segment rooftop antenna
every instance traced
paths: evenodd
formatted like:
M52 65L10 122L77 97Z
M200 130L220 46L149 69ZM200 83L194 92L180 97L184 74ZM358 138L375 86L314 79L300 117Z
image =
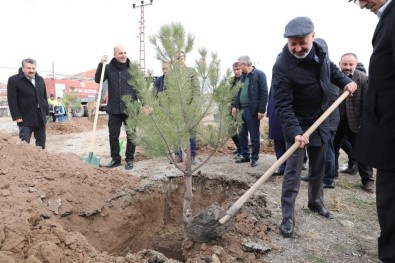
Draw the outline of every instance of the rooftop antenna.
M145 59L145 27L144 10L144 6L151 5L153 4L153 0L150 0L150 3L143 4L145 3L142 0L140 5L133 4L133 9L140 8L141 8L140 28L139 38L140 40L140 53L139 58L140 60L139 65L140 69L144 74L145 75L146 74Z

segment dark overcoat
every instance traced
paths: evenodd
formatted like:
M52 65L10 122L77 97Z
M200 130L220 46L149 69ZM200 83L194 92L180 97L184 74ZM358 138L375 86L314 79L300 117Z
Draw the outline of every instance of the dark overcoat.
M133 100L137 100L137 93L134 87L130 83L132 76L129 71L130 61L128 58L126 63L126 67L120 70L116 66L116 59L114 58L106 65L103 83L106 79L108 82L108 95L107 110L106 110L108 114L122 114L126 113L126 105L122 98L126 95L130 95ZM101 75L103 64L99 63L95 76L95 82L99 84Z
M329 98L328 93L332 82L337 86L343 88L352 81L340 71L334 63L329 60L327 46L314 41L312 50L306 59L298 59L291 54L287 44L284 46L282 54L280 54L273 68L273 77L277 82L274 95L276 101L275 108L283 130L285 140L290 143L294 143L296 135L302 135L322 114L329 106ZM320 146L327 141L328 135L328 118L310 135L309 141L309 145L314 146Z
M36 73L35 78L35 85L27 78L20 67L18 74L12 76L8 79L7 90L7 98L11 116L13 120L20 119L24 120L22 126L28 126L32 127L45 125L47 121L45 116L49 115L47 94L44 79Z
M362 163L369 165L376 168L388 171L395 172L395 40L395 1L391 1L381 16L374 33L372 41L373 49L369 65L368 85L369 87L366 93L361 126L354 151L355 158Z
M284 140L284 137L281 125L278 119L277 114L275 108L275 101L274 96L275 82L273 78L272 77L272 82L271 87L269 93L269 98L268 102L267 111L268 122L269 128L268 126L269 135L268 137L273 140Z

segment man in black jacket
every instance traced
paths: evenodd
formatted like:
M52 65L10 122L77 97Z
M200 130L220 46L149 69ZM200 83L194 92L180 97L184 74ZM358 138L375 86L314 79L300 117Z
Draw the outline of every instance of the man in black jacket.
M356 90L356 84L342 73L329 59L326 45L314 41L315 37L314 26L310 18L306 17L297 17L289 22L285 28L284 37L288 39L288 43L284 47L273 68L273 77L277 83L274 95L276 103L275 107L283 130L287 148L291 147L295 141L300 143L299 148L288 158L283 180L281 202L283 218L280 228L281 234L285 237L292 237L295 223L294 214L295 202L300 186L300 174L303 166L304 148L308 143L307 151L309 159L309 172L308 201L308 208L326 218L333 218L332 214L324 207L323 188L322 184L325 172L325 156L327 148L328 134L328 120L324 121L310 136L305 132L322 114L329 106L328 93L332 82L339 87L343 87L352 93Z
M29 58L22 60L22 66L19 70L18 74L12 76L8 79L7 90L7 95L8 103L12 119L16 122L19 128L19 136L21 140L30 143L32 133L34 133L35 140L35 145L45 148L46 138L46 133L45 126L47 121L45 116L49 115L47 94L44 80L36 71L36 60Z
M122 99L123 96L130 95L133 101L137 99L136 90L129 83L132 77L129 71L130 60L127 57L127 52L125 47L119 45L114 48L114 58L106 65L104 77L103 81L108 80L108 93L107 112L109 115L108 125L109 129L109 136L111 155L112 161L104 167L108 168L113 168L121 165L121 160L119 144L119 140L122 124L124 124L126 128L127 142L125 154L125 169L129 170L133 168L133 163L135 151L135 145L132 141L131 135L128 131L127 122L126 107L125 103ZM99 83L101 75L103 64L108 59L107 55L103 55L97 69L95 76L95 82Z
M379 18L377 26L372 39L373 51L370 60L368 77L369 87L366 94L361 125L354 150L354 156L356 160L373 167L377 168L376 185L376 199L377 211L381 233L378 242L378 250L379 258L383 263L395 262L395 159L395 108L394 104L395 98L395 48L394 44L395 26L395 0L362 0L357 3L361 9L365 8L376 14Z

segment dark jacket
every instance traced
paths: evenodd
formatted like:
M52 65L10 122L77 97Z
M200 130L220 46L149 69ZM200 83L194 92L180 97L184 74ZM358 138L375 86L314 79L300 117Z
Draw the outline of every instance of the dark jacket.
M164 79L165 75L163 75L159 77L155 80L154 86L155 88L155 93L159 92L163 92L165 88L164 83Z
M275 108L275 101L274 97L275 81L273 77L271 87L269 93L269 97L267 109L268 125L268 129L269 133L268 137L273 140L284 140L284 137L281 125L278 119L277 114Z
M329 124L328 122L329 131L337 131L340 121L340 117L339 108L337 107L328 117ZM328 95L329 99L329 106L333 104L338 98L339 96L340 90L337 86L332 83L331 83Z
M374 33L372 41L373 47L373 52L370 59L369 70L369 87L366 93L364 106L362 123L354 150L355 158L362 163L383 170L395 172L395 73L395 46L394 42L395 28L395 1L391 1L381 16Z
M281 124L283 128L285 140L290 143L294 143L296 135L302 135L322 114L329 106L329 99L328 95L331 83L332 82L337 86L342 88L352 81L339 70L330 60L327 53L327 46L320 44L315 41L312 49L309 55L303 60L295 58L290 52L287 44L284 46L283 51L275 63L273 70L273 76L277 81L277 83L274 95L276 102L275 107ZM314 146L320 146L327 141L328 131L328 118L315 130L309 139L309 145Z
M12 76L8 79L7 92L8 103L12 119L14 120L19 119L23 119L23 126L40 126L46 124L46 116L49 115L48 105L48 101L44 79L36 73L35 78L35 87L32 83L25 75L21 67L18 74Z
M240 82L240 77L237 77L233 76L230 83L231 85L230 84L230 89L236 88L237 86ZM232 100L231 105L231 107L230 112L233 106L234 108L235 106L236 95Z
M240 81L243 82L247 78L249 78L249 86L248 91L249 103L249 107L252 115L257 116L258 112L261 113L265 113L268 99L268 92L266 76L264 72L253 67L253 71L248 74L243 73ZM240 110L240 97L241 89L240 89L235 99L234 103L234 107Z
M106 110L108 114L124 114L126 111L126 105L122 98L125 95L130 95L133 100L137 100L137 94L135 88L131 86L128 82L132 79L132 77L129 71L130 60L128 58L126 63L126 67L121 70L117 68L116 59L114 58L106 65L103 83L106 79L108 82L108 95L107 110ZM99 63L95 76L95 82L98 83L100 82L101 73L103 65L102 63Z
M346 109L347 122L350 129L353 133L358 133L360 128L362 117L362 113L363 111L366 92L368 88L368 78L366 74L356 69L352 77L353 81L357 83L357 89L354 93L352 97L347 97L343 103L345 103Z

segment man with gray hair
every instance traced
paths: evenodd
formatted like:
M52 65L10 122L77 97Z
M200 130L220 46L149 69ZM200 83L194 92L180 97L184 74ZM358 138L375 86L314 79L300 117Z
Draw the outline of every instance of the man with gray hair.
M243 73L240 80L242 83L241 88L235 99L232 110L232 115L236 116L238 110L242 110L242 124L239 131L239 141L241 149L241 157L236 160L236 163L242 163L251 161L250 166L253 167L257 166L257 162L259 158L260 144L260 121L264 116L268 99L268 92L266 76L264 72L255 68L249 56L241 56L238 60L238 64ZM248 135L249 133L252 146L250 154L248 142Z
M294 231L295 221L294 214L295 202L300 186L300 178L306 145L309 161L308 209L328 219L333 218L332 214L325 208L323 194L323 180L325 173L325 161L329 131L328 120L324 121L310 136L304 132L318 119L329 106L329 93L331 82L337 86L346 89L352 94L356 89L356 84L339 70L334 63L330 61L325 41L315 41L314 25L309 17L295 17L285 27L284 37L288 40L273 67L273 77L276 81L276 88L274 92L276 112L283 130L287 148L291 147L295 142L299 142L300 148L293 152L287 161L282 186L281 204L283 217L280 227L280 233L285 237L291 237Z
M22 60L22 66L19 70L18 74L12 76L8 79L7 90L7 95L8 103L12 119L16 122L19 128L19 136L21 140L29 143L33 132L36 140L34 145L45 148L46 138L46 128L45 126L47 121L46 116L49 115L48 102L45 83L43 78L39 76L36 70L36 60L29 58Z

